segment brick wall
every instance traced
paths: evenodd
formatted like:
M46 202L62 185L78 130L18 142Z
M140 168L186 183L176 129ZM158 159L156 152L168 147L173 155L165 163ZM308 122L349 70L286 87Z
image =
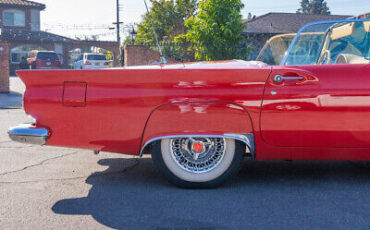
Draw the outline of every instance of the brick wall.
M9 55L10 55L9 51L9 47L8 43L0 41L0 93L8 93L9 91Z
M127 45L124 48L124 62L125 66L127 66L148 65L152 63L156 63L160 62L160 56L159 52L153 50L145 46ZM167 63L176 63L179 61L173 60L171 59L166 57Z

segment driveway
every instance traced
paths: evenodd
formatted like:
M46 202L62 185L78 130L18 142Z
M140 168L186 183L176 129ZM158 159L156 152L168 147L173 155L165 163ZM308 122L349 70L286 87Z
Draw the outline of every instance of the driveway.
M172 229L203 229L331 229L370 229L370 163L350 162L288 162L284 161L270 162L246 162L238 176L223 187L210 190L185 190L174 187L168 183L154 166L149 156L142 159L117 154L105 153L96 156L90 151L62 148L33 146L11 142L6 133L8 127L27 121L27 117L21 109L0 109L0 229Z
M10 93L6 94L0 93L0 109L2 109L17 108L22 107L23 103L22 104L23 95L25 90L25 86L21 80L17 76L14 76L10 77Z

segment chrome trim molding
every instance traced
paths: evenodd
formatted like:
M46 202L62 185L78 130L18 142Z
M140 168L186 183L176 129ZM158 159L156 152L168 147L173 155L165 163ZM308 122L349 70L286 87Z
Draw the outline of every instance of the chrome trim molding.
M156 141L164 139L175 138L184 138L188 137L201 138L229 138L237 140L242 142L246 144L246 153L250 153L252 155L252 159L255 159L255 145L254 134L247 133L249 134L233 134L213 135L176 135L164 136L153 138L146 142L141 149L139 154L140 158L143 154L144 149L150 144Z
M246 151L246 153L251 153L251 154L254 160L255 152L255 143L254 134L224 134L225 138L230 138L238 140L246 144L247 148Z
M43 128L37 128L33 126L35 125L29 124L23 124L9 129L8 134L10 138L14 141L23 143L39 145L45 145L47 140L49 136L49 133L47 129Z

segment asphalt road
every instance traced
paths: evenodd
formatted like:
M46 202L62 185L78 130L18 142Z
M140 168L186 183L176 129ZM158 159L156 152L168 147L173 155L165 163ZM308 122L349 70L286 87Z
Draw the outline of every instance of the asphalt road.
M97 156L90 151L71 149L25 145L11 142L6 133L8 127L25 122L27 118L21 109L0 109L0 229L162 229L191 230L239 229L370 229L370 164L357 162L246 162L238 176L223 187L211 190L185 190L174 187L165 180L154 166L150 158L138 159L117 154L103 153Z

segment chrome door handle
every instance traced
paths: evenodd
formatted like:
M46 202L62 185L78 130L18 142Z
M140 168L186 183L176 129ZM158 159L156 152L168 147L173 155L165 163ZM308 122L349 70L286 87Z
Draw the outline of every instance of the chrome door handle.
M285 80L302 80L305 78L301 76L288 77L290 76L285 77L281 75L275 75L273 81L274 79L274 82L278 84Z

